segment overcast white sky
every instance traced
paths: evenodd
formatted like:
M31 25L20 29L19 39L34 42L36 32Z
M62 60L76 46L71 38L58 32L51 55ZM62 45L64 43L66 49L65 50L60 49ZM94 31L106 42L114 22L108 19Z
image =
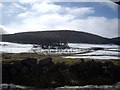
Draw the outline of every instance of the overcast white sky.
M24 32L31 31L36 31L55 30L73 30L87 32L99 35L105 37L111 38L119 36L118 35L118 5L113 3L114 2L33 2L33 0L25 0L23 0L27 2L23 2L22 0L19 0L22 2L5 2L0 4L0 8L2 8L2 17L2 21L0 25L0 33L3 32L4 34L4 31L10 33Z

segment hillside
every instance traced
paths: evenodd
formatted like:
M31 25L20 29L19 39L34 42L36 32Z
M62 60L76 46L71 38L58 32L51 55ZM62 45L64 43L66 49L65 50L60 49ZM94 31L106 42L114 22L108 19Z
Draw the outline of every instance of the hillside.
M109 38L104 38L100 36L88 33L75 31L61 30L57 31L46 31L30 32L18 33L14 34L10 34L2 35L2 41L9 42L22 43L29 44L27 43L32 44L40 44L38 45L53 43L63 42L68 43L82 43L97 44L108 44L112 43L112 40L108 39Z
M120 45L120 37L115 37L117 38L112 38L112 42L116 44Z

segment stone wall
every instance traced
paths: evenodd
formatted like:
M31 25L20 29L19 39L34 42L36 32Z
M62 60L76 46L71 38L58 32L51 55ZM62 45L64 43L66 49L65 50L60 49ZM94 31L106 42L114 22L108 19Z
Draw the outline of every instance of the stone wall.
M38 61L38 60L34 58L27 58L23 60L19 61L11 62L2 62L2 73L3 83L7 83L8 84L13 83L17 85L21 85L28 86L45 88L52 87L59 87L67 85L69 86L73 86L90 85L110 85L120 81L120 67L115 65L114 64L110 62L106 62L102 63L103 62L97 62L93 60L91 61L85 61L82 59L77 63L70 65L66 65L64 62L55 64L52 60L52 57L41 60Z

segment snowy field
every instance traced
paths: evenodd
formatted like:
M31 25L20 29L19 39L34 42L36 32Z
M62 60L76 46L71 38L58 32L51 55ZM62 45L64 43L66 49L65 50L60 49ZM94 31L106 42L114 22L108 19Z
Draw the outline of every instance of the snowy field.
M33 45L29 44L22 44L14 43L4 42L0 42L0 52L3 53L17 53L28 52L30 50L32 50L30 49L34 46Z
M38 48L33 48L33 45L31 44L20 44L16 43L4 42L0 42L0 53L22 53L24 52L29 53L27 52L32 53L36 52L40 53L45 54L46 52L50 54L73 54L69 56L64 56L64 58L86 58L101 59L120 59L119 53L120 51L118 49L118 45L110 44L85 44L75 43L77 44L70 43L68 44L71 49L66 49L60 50L54 49L56 50L52 49L48 50L49 49L41 49L40 46L38 50ZM97 47L102 48L104 49L101 50L92 50L92 48L99 48Z
M120 59L120 57L119 52L120 54L119 46L118 45L110 44L81 44L77 43L77 44L70 43L69 46L71 46L73 48L82 48L83 50L83 48L87 49L94 48L96 47L97 49L97 47L102 48L104 49L102 50L94 50L91 52L84 53L80 54L76 54L72 56L66 56L63 58L85 58L100 59Z
M114 49L118 48L118 45L112 44L89 44L77 43L69 43L68 45L73 48L89 48L96 47L107 48Z
M98 59L113 59L117 60L120 59L120 57L114 56L91 56L87 55L89 56L67 56L63 58L85 58Z

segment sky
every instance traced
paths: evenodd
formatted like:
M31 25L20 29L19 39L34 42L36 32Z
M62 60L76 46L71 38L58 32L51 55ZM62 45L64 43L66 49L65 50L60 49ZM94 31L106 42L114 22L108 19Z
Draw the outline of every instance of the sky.
M2 22L0 24L0 33L7 33L11 34L20 32L37 31L57 30L72 30L86 32L109 38L113 38L118 36L118 5L112 2L47 2L43 1L39 2L27 2L32 0L22 0L18 2L4 2L0 3L1 14L0 18Z

